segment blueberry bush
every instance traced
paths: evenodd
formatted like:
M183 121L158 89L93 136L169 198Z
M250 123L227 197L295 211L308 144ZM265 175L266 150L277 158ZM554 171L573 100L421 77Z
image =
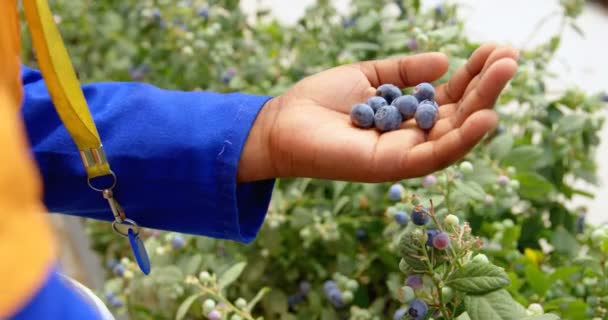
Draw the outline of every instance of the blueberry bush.
M560 44L563 28L573 28L585 2L581 0L560 0L562 28L544 44L521 51L519 72L495 106L501 115L501 125L461 162L429 176L386 184L367 184L305 179L281 179L276 185L267 218L256 240L251 245L153 230L143 231L153 268L149 276L141 275L131 258L127 243L116 240L107 223L90 221L87 226L95 248L107 265L107 283L100 295L116 313L135 319L394 319L605 319L608 315L608 228L585 223L585 208L571 206L573 196L591 197L595 196L577 187L581 181L597 184L594 153L599 143L598 133L603 124L601 95L574 87L558 92L546 90L545 83L553 77L547 68ZM327 0L318 0L295 25L282 25L263 10L248 18L235 0L115 0L81 1L56 0L51 3L81 81L85 82L115 80L149 82L162 87L186 90L243 91L251 93L277 95L303 77L334 66L359 60L438 50L451 56L450 71L437 83L444 82L479 45L465 36L457 5L448 3L426 9L416 0L353 0L348 14L339 14ZM24 29L25 63L36 66L28 39Z

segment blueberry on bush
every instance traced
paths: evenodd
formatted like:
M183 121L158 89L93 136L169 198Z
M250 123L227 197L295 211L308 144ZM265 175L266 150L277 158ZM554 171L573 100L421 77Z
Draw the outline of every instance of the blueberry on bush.
M423 285L423 281L421 276L419 275L415 275L415 274L407 277L405 281L405 284L415 290L421 289Z
M376 127L379 131L384 132L396 130L400 128L402 120L402 116L394 105L388 105L380 108L375 114L373 119Z
M415 116L416 122L419 128L426 130L431 129L434 125L437 119L438 110L434 104L430 102L422 102L418 107Z
M406 226L408 223L408 217L407 213L403 212L404 211L400 211L395 214L394 219L398 224L402 226Z
M176 234L172 239L171 244L173 249L179 249L185 246L185 241L182 235Z
M410 304L407 310L407 314L411 319L416 320L424 320L428 311L428 307L425 302L419 299L414 299Z
M509 185L510 181L509 177L508 177L504 175L500 175L498 179L498 184L503 187Z
M396 86L392 84L383 84L377 88L377 92L376 95L382 97L386 100L388 104L392 103L392 101L401 96L402 96L402 92L401 89Z
M433 247L440 250L444 250L448 248L450 244L450 238L448 234L443 232L436 234L433 238L432 243Z
M404 316L405 315L407 310L403 308L400 308L395 311L393 318L393 320L402 320Z
M213 310L207 314L207 318L210 320L221 320L222 316L220 312L217 310Z
M389 189L388 194L388 198L393 201L400 201L403 195L404 191L404 187L400 184L393 184Z
M113 271L116 276L121 277L124 275L125 269L124 265L120 263L119 263L114 266Z
M352 123L356 126L362 128L371 128L374 124L374 110L369 105L365 104L356 104L352 109L350 115Z
M419 104L418 100L414 96L410 95L406 95L399 97L391 103L395 106L402 116L403 120L408 120L414 117Z
M425 177L422 182L423 187L428 188L436 184L437 182L437 177L431 174L426 176Z
M423 207L419 205L414 208L411 213L411 218L413 223L421 226L427 224L430 219L430 217L428 213Z
M368 105L373 109L374 113L381 107L384 106L388 105L387 101L382 97L378 96L374 96L370 98L369 98L367 102Z
M417 98L419 102L421 102L425 100L434 100L435 96L435 90L432 84L424 82L419 84L414 88L413 95Z
M427 240L426 245L429 246L433 246L433 241L435 236L439 234L439 230L433 228L429 228L426 232L427 232Z

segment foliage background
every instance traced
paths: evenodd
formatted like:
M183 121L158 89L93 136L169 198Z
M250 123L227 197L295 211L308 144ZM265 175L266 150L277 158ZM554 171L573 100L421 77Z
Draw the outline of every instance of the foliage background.
M236 1L144 1L128 0L78 1L56 0L51 3L81 81L146 81L162 87L185 90L239 91L277 95L302 77L339 64L394 55L439 50L451 56L450 72L459 67L478 44L469 40L458 17L458 7L449 3L431 10L420 10L418 1L354 0L349 14L341 17L328 1L318 1L295 26L283 26L265 12L259 12L254 23L249 23ZM570 320L605 316L608 297L606 278L606 249L590 243L592 228L584 228L584 208L575 211L566 206L573 195L592 196L574 187L576 180L597 183L594 155L603 121L598 115L602 104L596 95L574 87L562 92L549 94L545 88L552 76L546 69L560 43L560 32L548 42L523 53L518 74L497 104L503 126L466 158L474 164L475 172L465 175L455 166L435 174L437 184L423 187L423 178L404 181L408 194L416 193L424 199L433 199L440 215L453 213L470 222L474 232L486 240L485 250L493 262L506 268L511 278L510 292L523 306L536 302ZM107 223L89 222L94 248L109 264L106 291L119 296L124 305L116 304L116 312L128 314L132 319L173 318L182 302L198 290L186 281L188 275L196 276L203 270L220 273L239 262L248 262L242 274L222 295L233 301L240 296L251 300L262 287L271 288L253 313L271 319L332 319L372 315L385 318L400 306L394 295L403 280L398 268L397 239L403 231L390 217L391 211L409 209L407 203L395 204L387 199L385 184L360 184L303 179L279 181L266 222L257 240L249 246L206 238L185 236L185 246L177 248L171 244L176 235L148 230L146 244L151 253L154 272L150 277L141 277L126 258L121 263L130 273L114 275L115 260L130 256L127 246L117 244ZM320 286L337 271L360 282L352 309L337 310L324 298ZM583 1L561 0L563 28L573 27ZM289 305L302 281L311 282L314 288L299 305ZM194 301L186 317L202 319L201 299ZM496 183L502 174L517 182L503 188ZM24 61L34 66L32 50L25 50ZM29 48L27 34L24 28L25 47Z

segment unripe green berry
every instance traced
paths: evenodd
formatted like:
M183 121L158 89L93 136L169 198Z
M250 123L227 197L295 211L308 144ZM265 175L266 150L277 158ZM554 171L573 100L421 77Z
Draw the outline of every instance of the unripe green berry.
M241 316L237 314L233 314L230 319L231 320L242 320L242 317Z
M479 263L489 263L489 261L488 257L484 254L482 254L480 253L473 257L472 262Z
M203 306L203 310L205 314L209 313L210 312L215 308L216 304L214 300L210 299L206 299L204 302Z
M346 287L348 290L355 291L358 289L359 285L357 281L355 280L348 280L347 284L346 282Z
M456 216L452 214L450 214L446 216L444 220L445 225L450 226L455 226L459 225L459 218Z
M353 301L354 297L353 293L352 292L347 290L342 292L342 299L345 304L349 304Z
M444 303L450 302L453 297L453 290L449 287L446 286L441 289L443 302Z
M199 280L204 284L209 283L211 281L211 277L210 273L206 271L201 271L199 275Z
M510 181L510 187L515 190L519 189L520 185L520 182L517 180L514 179Z
M244 309L247 305L247 304L246 300L240 297L235 301L235 306L240 309Z
M407 303L414 299L416 296L413 288L409 286L402 286L398 291L398 298L401 303Z
M472 173L474 169L474 168L471 162L467 161L465 161L461 163L459 167L461 172L465 174Z

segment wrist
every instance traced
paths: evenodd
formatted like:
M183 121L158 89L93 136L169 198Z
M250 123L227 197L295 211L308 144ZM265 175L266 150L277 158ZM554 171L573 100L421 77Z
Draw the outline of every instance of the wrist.
M238 166L237 175L237 182L240 183L271 179L276 177L277 175L272 158L271 144L274 125L278 112L278 97L274 97L267 101L262 107L253 123L242 151Z

